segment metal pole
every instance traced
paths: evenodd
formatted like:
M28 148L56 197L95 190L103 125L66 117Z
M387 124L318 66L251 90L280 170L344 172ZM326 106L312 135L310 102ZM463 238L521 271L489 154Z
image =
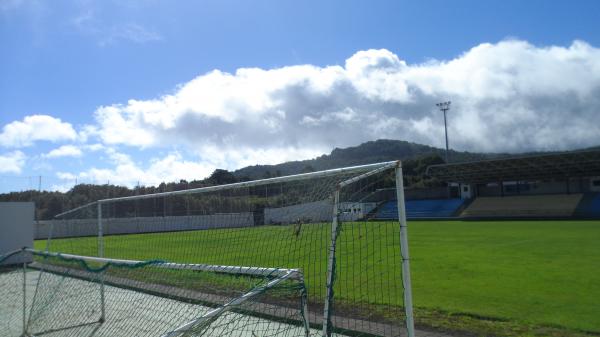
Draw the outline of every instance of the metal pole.
M27 336L27 326L26 311L27 307L26 278L26 272L27 264L24 260L23 265L23 331L23 336Z
M301 273L302 277L300 281L302 285L301 303L302 307L302 312L304 323L305 335L306 337L310 337L310 328L308 300L308 293L304 279L303 274L302 275Z
M333 216L331 234L331 242L328 263L326 296L324 310L323 324L322 337L329 337L331 328L330 325L332 298L333 300L333 285L335 276L335 260L336 244L338 232L339 199L340 190L338 186L334 194Z
M102 217L102 203L98 202L97 206L98 218L98 256L103 259L104 256L103 230ZM105 321L105 296L104 275L103 271L100 275L100 285L101 307L101 316L99 320L101 323Z
M437 103L436 106L443 112L444 116L445 137L446 151L445 156L445 160L447 164L449 161L449 144L448 140L447 121L447 115L446 113L450 108L451 101L447 101L445 102Z
M98 226L98 256L100 257L104 257L104 253L103 234L102 213L102 203L98 201L97 208L98 216L97 214Z
M265 286L257 286L241 296L233 299L227 303L208 312L196 319L180 326L170 332L162 335L164 337L187 336L191 334L197 335L205 323L215 321L223 312L227 312L254 297L260 294L266 290L274 287L278 284L290 278L295 278L297 273L296 271L290 271L285 274L268 282Z
M443 109L444 117L445 135L446 154L445 159L447 164L449 161L449 146L448 141L447 122L447 118L446 113L447 109Z
M402 273L404 292L404 303L406 318L406 326L408 337L415 337L414 325L412 295L411 278L410 273L409 254L407 232L406 211L405 206L403 182L403 177L401 163L398 163L396 170L396 181L397 203L400 228L401 258L402 256Z
M301 272L297 269L270 268L262 267L238 266L217 265L199 264L190 264L166 262L156 262L153 266L159 268L179 270L198 271L202 271L218 273L238 274L260 276L282 276L291 272L293 273L292 278L297 274L300 281ZM28 248L24 250L33 254L44 257L61 257L69 259L75 259L104 264L113 264L125 266L134 266L148 263L148 261L118 259L87 256L62 253L47 252Z

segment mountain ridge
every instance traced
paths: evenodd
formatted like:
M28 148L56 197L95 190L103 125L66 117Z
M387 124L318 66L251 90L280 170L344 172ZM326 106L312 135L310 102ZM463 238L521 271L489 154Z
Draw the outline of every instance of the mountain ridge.
M427 145L400 140L380 139L373 141L369 141L355 146L344 148L334 148L331 152L312 159L293 161L270 165L254 165L241 168L232 172L236 177L241 178L257 179L276 176L295 174L306 172L323 170L349 166L396 160L415 160L427 158L438 158L437 163L444 163L445 150ZM487 159L510 156L506 153L488 153L464 152L449 150L450 162L457 162Z

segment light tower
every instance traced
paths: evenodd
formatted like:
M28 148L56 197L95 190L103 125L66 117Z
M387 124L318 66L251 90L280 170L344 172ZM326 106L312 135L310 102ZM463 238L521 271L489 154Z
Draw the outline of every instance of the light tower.
M449 150L448 139L447 124L447 120L446 113L450 108L451 101L447 101L445 102L437 103L436 106L443 112L444 116L445 135L446 153L445 160L447 164L449 161Z

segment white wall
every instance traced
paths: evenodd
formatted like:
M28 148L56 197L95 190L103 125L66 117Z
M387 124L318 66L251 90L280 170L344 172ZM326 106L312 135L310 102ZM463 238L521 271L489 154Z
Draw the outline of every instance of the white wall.
M377 204L373 202L362 203L360 202L342 202L339 207L341 212L340 217L340 221L355 221L363 218L371 211L375 208Z
M472 186L468 184L460 184L460 191L461 199L470 199L472 196Z
M33 202L0 202L0 256L12 251L25 247L33 247L33 234L34 212L35 207ZM30 254L19 254L0 263L5 264L24 263L26 258L28 263L31 259Z
M223 228L250 227L254 225L253 213L249 212L242 213L222 213L210 215L184 216L150 217L112 218L102 219L104 235L178 231ZM89 219L63 220L54 220L40 221L35 230L35 239L47 239L52 225L52 237L57 238L87 236L96 236L98 232L97 218L91 218Z
M304 223L325 222L331 221L333 216L333 206L330 199L318 201L276 208L265 208L264 212L265 224L288 224L300 221Z

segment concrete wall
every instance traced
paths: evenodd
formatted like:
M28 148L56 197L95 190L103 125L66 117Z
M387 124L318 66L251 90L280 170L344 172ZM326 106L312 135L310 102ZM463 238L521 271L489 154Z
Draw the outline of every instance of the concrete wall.
M580 193L586 193L591 191L591 187L590 178L573 178L569 180L568 187L566 180L560 181L543 181L524 183L520 183L518 189L515 182L504 182L504 196L515 195L536 195L557 194ZM498 184L481 185L481 184L476 187L476 196L500 196L502 193Z
M224 228L250 227L254 225L253 213L249 212L242 213L227 213L208 215L184 216L150 217L112 218L102 219L103 230L104 235L127 234L157 232L162 232ZM98 232L97 218L90 219L64 220L56 220L40 221L34 232L35 239L47 239L52 225L52 238L59 238L85 236L96 236Z
M25 247L33 247L33 234L34 212L35 207L33 202L0 202L0 255ZM29 254L19 254L4 261L0 264L11 264L28 262L32 259Z
M467 217L565 217L569 217L573 215L583 195L581 194L548 194L546 195L530 195L495 197L481 197L477 198L462 212L462 216Z
M208 215L155 217L109 218L102 219L104 235L126 234L179 231L224 228L230 228L249 227L263 224L263 222L255 224L255 216L251 211L241 213L227 213ZM264 208L264 224L287 224L301 221L305 223L312 222L328 222L332 220L332 207L330 199L314 202L277 208ZM40 221L34 227L33 236L37 239L47 239L52 231L52 238L59 238L93 236L98 236L98 225L96 217L87 219L63 220L50 220Z
M275 208L265 208L265 224L288 224L300 221L304 223L317 222L328 222L332 220L333 214L333 206L330 199L325 200L301 204Z

